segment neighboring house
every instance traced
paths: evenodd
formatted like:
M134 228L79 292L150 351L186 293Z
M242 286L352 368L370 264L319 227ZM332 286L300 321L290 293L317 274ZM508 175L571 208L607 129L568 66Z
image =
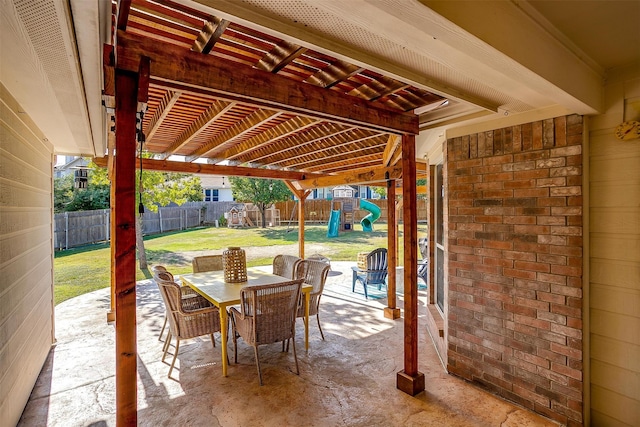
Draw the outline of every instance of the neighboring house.
M623 122L640 121L640 55L638 31L638 2L402 2L298 2L306 7L292 8L289 3L246 0L244 9L235 2L217 2L217 7L234 9L223 16L238 16L256 31L271 24L270 31L309 48L316 44L328 54L335 48L339 57L374 68L379 72L448 95L452 102L444 108L420 114L420 133L416 139L416 157L428 160L430 172L429 261L431 265L428 327L445 369L529 409L569 425L640 425L640 236L640 139L620 140L615 131ZM0 2L0 254L0 361L0 426L16 424L55 341L53 290L53 174L55 153L101 156L108 151L102 102L103 43L111 43L111 2L45 0ZM334 73L319 73L317 80L350 73L337 60ZM424 340L424 331L404 338Z
M54 168L54 178L60 178L66 176L70 174L75 174L79 170L87 170L89 162L88 158L83 157L73 156L62 156L63 162L55 165Z
M328 187L324 188L314 189L309 199L323 199L351 197L368 199L379 198L378 193L373 192L370 186L360 185L346 185L344 186Z
M228 177L208 175L197 175L201 180L201 184L203 191L203 201L207 202L218 201L233 201L233 196L232 191Z

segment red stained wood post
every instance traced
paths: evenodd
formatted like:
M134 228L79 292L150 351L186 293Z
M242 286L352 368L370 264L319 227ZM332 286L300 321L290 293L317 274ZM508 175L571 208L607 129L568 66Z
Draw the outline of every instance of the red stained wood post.
M388 278L387 295L388 307L384 307L384 317L391 319L396 319L400 318L400 309L396 307L396 277L397 255L397 232L396 209L395 201L396 195L396 180L387 180L387 198L388 242Z
M305 255L304 253L305 239L305 224L304 211L305 213L304 206L305 200L309 193L301 192L302 197L299 197L298 210L298 217L299 221L298 222L299 228L298 232L299 250L299 257L304 259Z
M137 424L137 365L136 320L136 246L135 223L135 177L137 86L138 74L116 70L116 144L115 167L115 190L114 213L112 219L115 223L115 232L113 244L115 245L115 292L116 322L115 326L116 338L116 426L129 426Z
M413 396L425 389L425 379L424 374L418 371L418 343L419 339L418 332L417 263L417 212L415 205L417 195L416 182L415 135L402 135L403 198L404 248L404 370L397 373L397 388Z

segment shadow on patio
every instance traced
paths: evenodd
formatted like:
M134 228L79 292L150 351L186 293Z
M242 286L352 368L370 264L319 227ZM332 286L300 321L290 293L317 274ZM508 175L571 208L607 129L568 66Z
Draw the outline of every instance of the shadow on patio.
M420 290L420 370L426 375L426 390L413 398L395 388L396 373L403 368L403 319L392 321L383 317L386 298L364 300L364 295L351 293L351 263L336 262L331 265L335 273L328 278L321 306L321 320L327 341L322 341L314 319L310 319L310 352L304 352L304 334L302 321L298 323L297 342L300 376L295 375L292 353L282 353L280 344L261 347L264 387L259 386L252 348L239 341L239 364L234 364L231 343L229 377L222 377L219 336L214 350L208 338L187 340L182 344L172 379L167 378L168 364L162 362L162 344L158 339L163 320L164 307L155 283L149 280L138 282L138 425L173 426L448 426L552 426L556 424L500 399L445 373L422 322L426 310L424 290ZM114 328L105 322L109 303L109 288L75 298L56 307L57 344L48 357L19 425L115 426L115 359ZM398 288L402 289L402 271L398 270ZM398 305L402 309L402 298L399 294Z

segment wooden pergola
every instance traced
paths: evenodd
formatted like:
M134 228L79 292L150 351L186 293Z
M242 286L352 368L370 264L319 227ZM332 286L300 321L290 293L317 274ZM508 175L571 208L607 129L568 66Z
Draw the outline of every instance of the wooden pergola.
M415 136L418 132L418 118L412 111L417 108L442 105L445 98L375 72L251 28L167 1L129 0L114 5L114 42L104 48L104 95L110 138L107 156L96 161L108 167L112 181L113 220L112 279L116 334L116 405L118 425L131 425L137 422L136 322L135 171L139 163L140 139L145 150L155 155L153 159L142 159L143 169L278 179L283 180L299 200L299 256L304 257L304 202L313 188L345 184L385 185L391 202L396 200L396 180L402 180L402 218L404 225L404 369L397 373L397 388L413 396L424 389L424 375L418 371L417 237L416 184ZM388 236L389 268L388 304L384 316L395 319L401 316L396 304L396 210L390 207ZM170 156L181 156L185 161L170 160Z

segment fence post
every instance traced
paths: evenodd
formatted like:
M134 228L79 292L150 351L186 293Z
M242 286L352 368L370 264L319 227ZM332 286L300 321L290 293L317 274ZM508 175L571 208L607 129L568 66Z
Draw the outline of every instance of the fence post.
M68 212L65 212L65 250L67 250L68 249L69 239L68 235L69 231L69 225Z
M160 207L158 208L159 220L159 225L160 233L163 233L163 229L162 212L162 207Z
M110 240L109 231L110 227L109 226L109 211L106 209L103 211L105 220L104 222L105 230L105 240L108 241Z

